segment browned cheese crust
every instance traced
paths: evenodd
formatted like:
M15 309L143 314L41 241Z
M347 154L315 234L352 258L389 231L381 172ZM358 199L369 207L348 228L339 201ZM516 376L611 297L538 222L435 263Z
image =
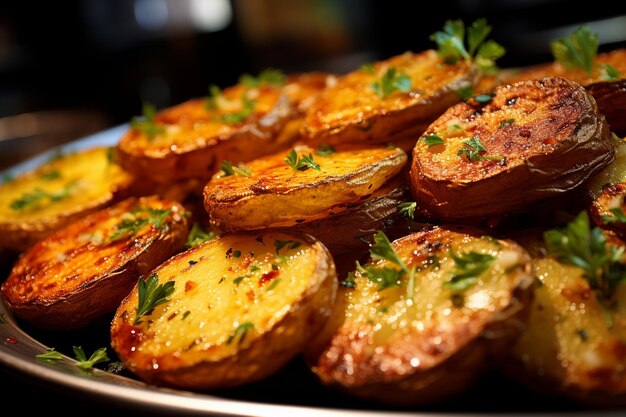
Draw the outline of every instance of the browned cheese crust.
M490 103L485 105L461 103L451 108L428 128L424 135L437 134L444 140L443 144L429 147L425 140L420 139L414 148L411 175L412 192L418 203L435 217L447 220L478 219L503 216L509 213L523 211L536 202L574 189L614 159L615 147L605 120L598 112L593 98L575 83L560 78L547 78L542 80L528 81L499 87ZM477 139L486 150L480 150L462 142ZM473 161L466 152L476 150Z

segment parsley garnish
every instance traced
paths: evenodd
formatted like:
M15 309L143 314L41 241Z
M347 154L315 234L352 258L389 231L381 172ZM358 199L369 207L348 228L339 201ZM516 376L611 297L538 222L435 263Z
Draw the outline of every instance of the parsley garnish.
M404 73L399 71L394 67L392 66L383 74L380 80L372 83L371 87L377 95L384 99L396 91L409 92L412 87L411 79Z
M243 74L239 79L239 83L249 88L253 88L262 86L266 85L275 86L281 86L285 84L286 80L286 76L282 71L271 68L263 70L256 78L249 74Z
M137 208L128 213L128 218L123 219L120 223L115 226L115 232L110 237L110 242L128 236L134 236L143 227L150 224L160 231L164 230L166 226L163 222L171 214L171 209L163 210L164 209L141 208ZM148 217L144 217L145 214Z
M270 291L276 288L276 287L281 281L281 279L275 279L267 288L267 289L265 290Z
M484 146L480 141L478 136L475 136L470 139L460 141L468 147L460 149L456 154L460 157L465 157L471 162L483 160L501 160L502 156L486 155L487 150Z
M416 202L404 202L399 204L399 214L410 219L414 219L415 212L417 204Z
M514 123L514 119L507 119L509 120L501 121L499 125L499 129L501 129L507 126L513 125Z
M335 148L333 146L326 144L321 144L317 146L316 155L323 156L328 156L336 152Z
M228 124L235 124L240 123L249 117L254 111L256 105L255 101L251 100L244 94L241 99L242 101L242 109L238 112L225 114L221 117L223 121Z
M458 255L450 248L449 254L455 263L456 269L455 273L449 281L444 282L444 285L452 291L462 291L472 286L476 283L479 276L488 269L488 268L495 259L495 257L491 255L478 253L473 251Z
M275 243L276 254L279 254L280 250L284 248L287 250L290 250L295 249L301 246L301 242L290 240L283 241L281 240L276 240Z
M584 271L584 278L588 281L591 288L597 291L602 299L607 300L612 296L615 289L620 283L626 280L626 266L621 261L624 251L623 247L618 249L608 245L605 237L599 228L591 228L588 215L584 210L570 223L562 230L550 230L543 235L550 254L556 256L559 262L577 266Z
M439 135L435 134L429 134L431 135L424 136L423 139L426 144L427 144L428 148L439 145L444 144L444 141Z
M484 73L495 69L495 61L505 54L505 49L493 40L486 40L492 28L487 23L486 19L478 19L471 24L467 29L467 36L465 36L466 29L463 21L459 20L449 20L445 22L443 31L438 31L431 35L430 39L437 43L438 47L438 53L445 63L450 64L454 64L462 59L467 61L473 60Z
M73 189L77 184L74 182L68 184L61 190L54 192L47 192L37 187L34 191L25 193L18 199L11 201L10 208L17 211L32 208L47 199L51 202L58 202L70 196Z
M170 301L167 297L174 293L175 281L169 281L163 284L158 284L158 275L153 273L145 280L140 277L138 283L138 306L133 324L135 325L143 323L140 317L151 314L155 307Z
M190 231L185 245L189 248L193 247L212 239L216 237L216 232L206 232L198 223L194 223Z
M461 99L462 100L466 102L472 98L474 94L473 87L469 86L468 87L464 87L457 90L456 89L456 93Z
M354 288L356 287L356 283L355 279L356 279L354 272L349 272L346 277L345 279L340 282L340 285L347 288Z
M242 163L238 163L235 167L229 160L223 160L220 167L224 174L223 176L230 176L236 174L247 177L251 175L251 169L246 165Z
M57 179L61 177L61 175L60 171L56 169L51 169L53 170L46 170L46 171L42 173L41 178L42 180L47 181L51 181Z
M621 78L621 74L620 73L615 67L610 64L605 64L601 66L601 76L603 80L608 81L615 81L620 79Z
M241 345L245 339L247 335L248 330L253 329L254 325L250 322L244 322L238 326L235 330L228 338L226 342L227 344L231 344L239 335L238 345Z
M210 110L217 110L219 106L219 100L222 94L222 90L216 85L209 85L209 96L205 98L205 107Z
M371 63L365 63L360 66L360 70L366 73L367 74L374 74L375 69L373 64Z
M145 102L142 107L142 117L134 117L131 122L131 127L136 130L142 133L150 140L154 139L155 137L164 132L164 127L157 124L155 120L156 112L156 108L153 104Z
M62 359L62 357L61 353L55 350L55 348L48 348L46 353L36 355L35 358L39 360L52 362L56 362Z
M588 26L582 26L573 33L560 39L556 39L551 42L552 53L556 60L563 64L568 69L576 68L583 69L589 76L593 72L594 60L597 53L599 43L597 34L591 32Z
M622 208L614 208L609 211L613 214L611 215L606 215L602 216L602 220L606 223L615 223L617 222L622 223L626 223L626 214L620 209Z
M105 346L97 350L87 359L86 355L82 347L78 346L73 346L73 350L77 360L76 366L84 370L88 370L98 363L106 362L110 361L107 355Z
M303 171L310 168L320 171L320 165L314 162L313 157L311 153L307 156L302 155L299 158L294 148L293 148L285 159L285 162L294 170Z

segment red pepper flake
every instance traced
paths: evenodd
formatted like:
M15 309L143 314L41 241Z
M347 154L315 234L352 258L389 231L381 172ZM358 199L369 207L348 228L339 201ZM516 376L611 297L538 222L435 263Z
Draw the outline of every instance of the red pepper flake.
M253 301L255 298L255 293L251 290L249 290L246 294L246 295L250 301Z
M9 337L5 339L5 343L8 344L14 345L18 343L18 341L17 339L12 337Z
M268 272L263 274L259 280L259 287L275 278L280 274L280 270L272 270Z
M194 289L197 285L194 281L187 281L185 284L185 292L188 292Z

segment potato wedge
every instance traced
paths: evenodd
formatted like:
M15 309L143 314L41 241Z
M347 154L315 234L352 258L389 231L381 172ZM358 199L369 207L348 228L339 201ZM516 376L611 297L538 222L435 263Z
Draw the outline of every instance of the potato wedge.
M415 268L414 297L409 296L410 282L405 273L398 282L392 274L376 272L384 268L399 270L396 264L382 260L372 262L356 272L353 287L343 289L346 308L341 312L343 321L320 356L314 362L313 370L324 383L341 388L352 394L393 404L410 405L432 402L466 388L497 355L503 353L523 329L523 320L532 296L533 282L530 258L524 250L513 242L442 228L435 228L415 233L392 242L392 246L408 269ZM463 269L458 265L475 257L482 258ZM319 351L319 339L311 348ZM458 264L452 257L452 251L460 260Z
M5 182L0 185L0 246L16 250L25 250L52 232L88 214L129 196L138 188L136 180L115 163L110 148L96 148L59 157L43 165L34 171Z
M558 62L536 66L520 72L508 78L507 82L511 83L525 80L538 79L546 77L561 77L575 82L585 87L596 101L600 112L605 116L610 127L614 131L622 135L626 135L626 87L626 49L617 49L610 52L598 54L595 59L595 64L590 75L581 68L567 68ZM610 65L618 71L617 79L609 80L606 71L606 65Z
M204 192L205 207L214 225L223 231L252 230L273 227L286 227L328 217L346 211L352 205L361 203L391 178L398 174L407 160L406 154L399 148L388 149L384 148L339 151L325 156L317 155L314 149L303 146L295 149L298 160L311 154L314 163L319 164L319 169L304 167L294 170L285 160L291 152L283 152L247 163L251 173L247 176L237 175L225 176L222 170L206 186Z
M155 197L132 198L90 215L59 230L38 243L20 258L1 288L2 295L7 305L15 315L39 327L54 329L71 329L81 327L105 313L115 310L123 298L127 296L136 283L137 276L146 273L181 249L186 241L188 228L183 207L177 203L160 200Z
M214 100L195 99L167 109L157 114L154 121L157 131L152 138L140 131L131 128L121 140L118 147L121 162L127 171L142 175L149 171L153 180L167 183L192 178L208 180L219 168L219 164L224 160L235 162L245 162L284 149L299 136L289 123L298 116L299 105L306 107L307 95L314 95L325 86L325 78L320 74L304 74L300 76L292 76L287 86L263 85L252 87L240 84L226 89ZM295 128L299 128L301 121L296 121Z
M615 147L605 120L598 112L593 99L581 86L563 79L547 78L542 80L522 82L497 88L492 101L484 106L479 103L461 103L451 108L429 127L414 149L411 171L411 184L412 192L418 203L435 217L449 221L486 219L523 211L537 202L570 191L601 170L614 159ZM433 134L440 138L441 144L428 143Z
M418 54L406 53L374 64L372 69L360 69L339 78L336 84L322 92L319 97L307 112L303 132L306 141L314 146L320 144L327 144L338 146L348 143L385 145L392 143L407 151L413 148L416 139L426 127L450 106L460 101L457 90L475 85L479 79L479 73L473 65L465 61L461 61L453 65L444 64L435 50L428 50ZM411 79L411 87L408 92L396 91L383 98L374 91L373 83L380 82L384 74L393 67Z
M606 406L626 405L626 370L625 366L626 338L626 285L622 280L610 298L602 297L584 276L585 270L577 266L560 262L554 257L546 256L545 245L534 249L534 265L539 282L536 289L527 328L511 350L509 356L502 361L503 369L513 378L526 382L528 386L543 393L563 395L580 402ZM607 241L612 245L625 246L615 236L607 235Z
M337 282L333 260L325 247L311 237L303 236L298 237L280 232L261 232L256 234L243 234L222 236L174 257L153 271L161 285L174 285L173 293L150 313L137 319L139 298L137 287L120 305L112 324L111 333L112 345L129 370L149 383L200 390L229 387L257 380L272 374L305 348L308 342L325 323L336 296Z

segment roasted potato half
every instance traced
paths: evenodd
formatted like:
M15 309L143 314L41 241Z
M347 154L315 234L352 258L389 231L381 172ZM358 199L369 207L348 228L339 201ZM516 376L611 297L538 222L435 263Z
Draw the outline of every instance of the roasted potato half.
M9 309L17 316L39 327L59 329L69 329L81 327L105 313L115 310L123 298L127 296L137 282L137 276L145 274L183 248L187 235L188 227L183 207L177 203L160 200L155 197L132 198L90 215L59 230L38 243L21 257L2 286L2 295Z
M313 360L313 370L324 383L341 388L355 395L394 404L409 405L432 402L466 388L494 358L507 350L522 330L526 311L532 297L533 281L530 258L524 250L513 242L493 239L473 232L469 233L440 228L415 233L395 241L390 245L408 270L415 270L413 285L407 273L398 275L394 271L400 270L397 262L390 262L390 250L380 245L380 234L372 251L379 259L357 269L349 288L342 289L339 305L345 305L341 323L320 355ZM311 348L319 351L319 338Z
M0 246L16 250L25 250L55 230L88 214L129 196L138 186L134 178L122 169L116 162L111 148L97 148L59 156L35 170L0 184Z
M305 74L301 76L292 76L286 86L262 84L254 86L239 84L214 94L211 98L192 100L159 112L150 120L145 120L135 128L131 128L120 141L118 147L121 163L129 171L141 176L150 171L152 180L167 183L192 178L207 179L218 170L221 162L227 160L237 163L251 160L275 152L288 146L291 141L297 139L297 131L300 125L298 109L302 106L306 107L307 98L323 88L325 79L321 74Z
M527 209L536 202L570 191L601 170L614 159L615 146L605 120L598 112L593 98L579 85L560 78L548 78L541 80L521 82L497 88L491 102L485 105L475 102L458 104L450 109L429 127L414 149L411 171L411 184L412 192L418 203L435 217L450 221L495 218Z
M322 156L309 147L302 146L294 149L250 162L247 166L250 173L227 175L221 170L206 186L204 192L205 207L214 225L224 231L252 230L272 227L286 227L332 216L368 199L372 193L401 171L408 157L400 148L381 148L339 151ZM300 161L312 157L308 166ZM294 161L291 166L287 161L290 156Z
M626 339L626 287L622 276L611 295L604 294L585 277L587 273L585 269L546 255L545 247L533 251L538 255L534 262L538 280L527 328L511 350L509 356L501 364L511 377L525 382L531 387L543 393L565 395L577 401L607 406L626 405L626 369L625 365ZM618 244L621 248L625 244L609 234L606 238L610 245ZM626 274L626 267L622 267L621 273Z
M158 286L173 286L164 302L152 309L146 306L141 287L137 288L123 301L114 318L111 330L112 346L129 369L148 383L200 390L229 387L260 379L272 374L305 348L308 342L325 323L336 296L337 280L332 257L322 244L307 236L298 237L280 232L261 232L257 234L241 234L222 236L174 257L153 271L150 278L154 290Z
M339 78L336 84L324 90L307 112L303 128L303 134L307 143L315 145L324 144L339 146L347 143L368 144L384 144L392 143L407 151L413 148L416 139L426 127L450 106L460 101L459 95L455 92L460 89L474 86L479 80L479 72L471 63L462 60L452 65L445 64L433 49L416 54L408 52L353 72ZM391 78L389 70L396 76L405 75L410 81L410 88L404 92L399 89L391 91L381 85Z
M568 79L582 85L589 91L596 101L600 112L605 116L612 130L621 134L626 134L626 76L626 49L617 49L611 52L598 54L595 58L591 74L580 68L567 68L559 62L540 65L517 73L508 78L507 82L516 82L525 80L538 79L546 77L559 77ZM607 65L612 66L617 73L610 76L607 71Z

